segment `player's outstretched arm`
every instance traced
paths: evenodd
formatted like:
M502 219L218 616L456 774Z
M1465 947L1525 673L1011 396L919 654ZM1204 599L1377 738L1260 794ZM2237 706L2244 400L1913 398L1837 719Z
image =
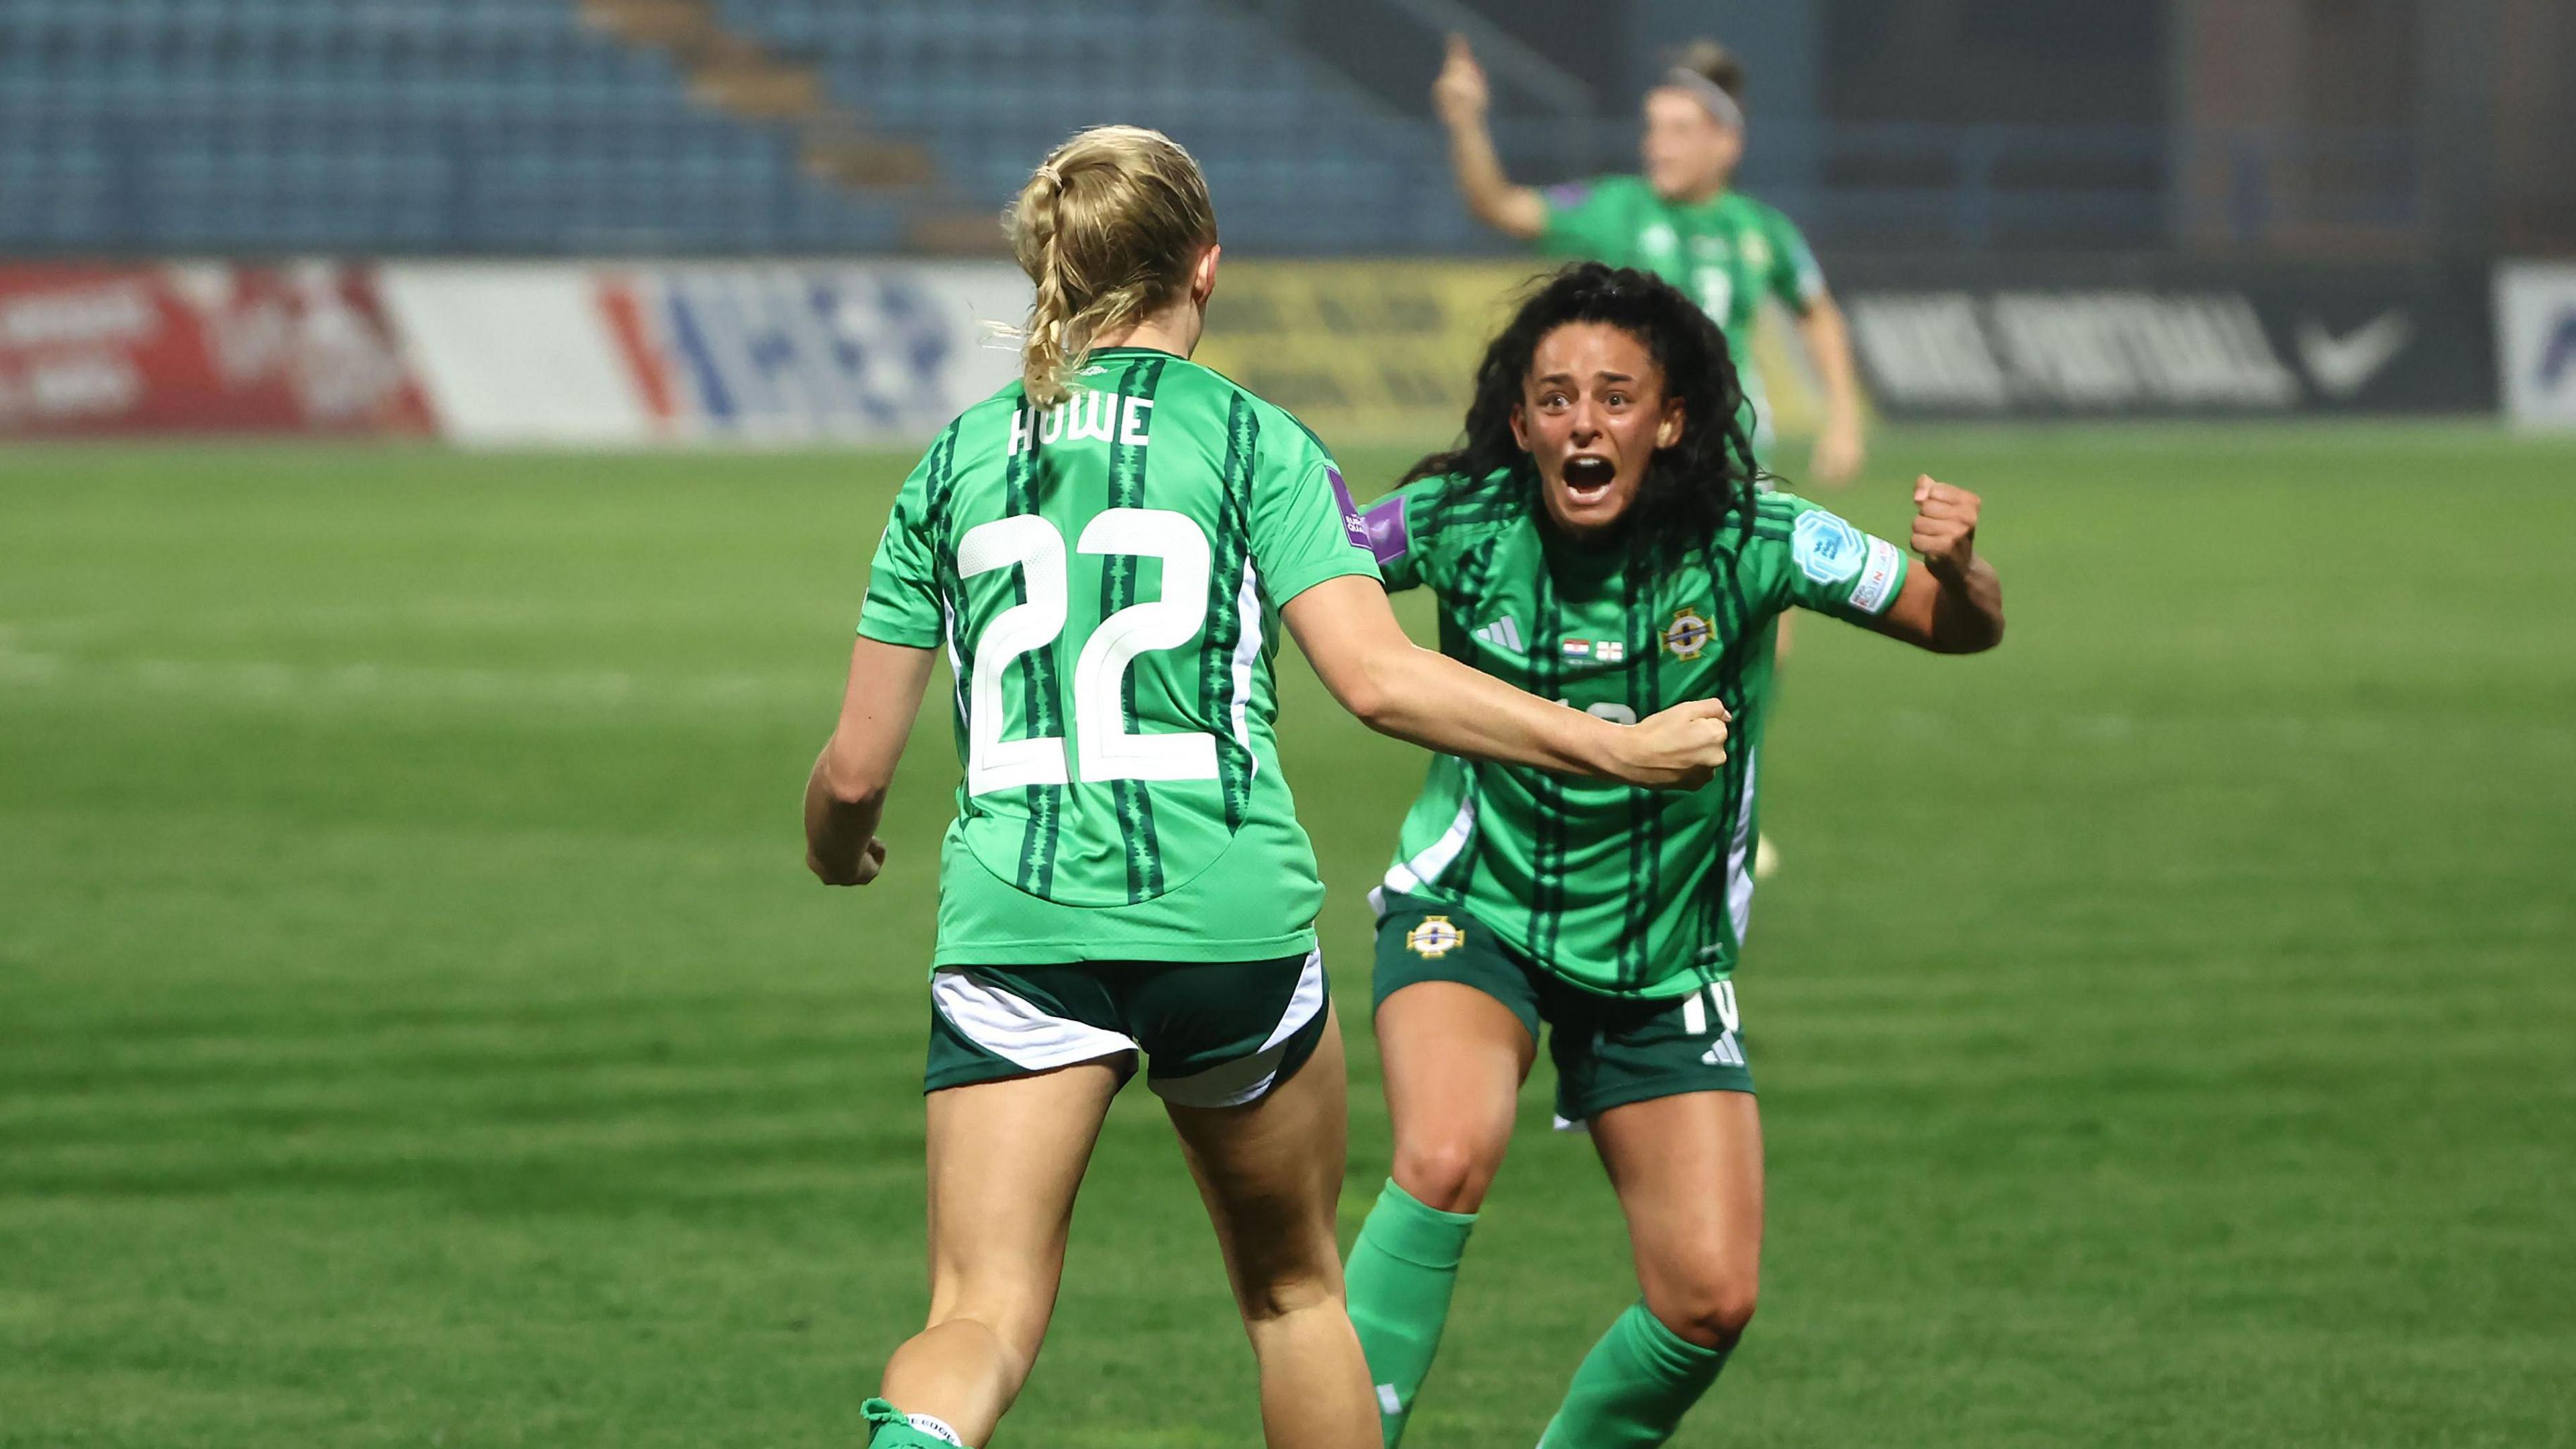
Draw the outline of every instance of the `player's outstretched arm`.
M933 650L897 646L861 636L855 643L839 724L814 764L805 792L804 813L808 867L824 884L869 885L882 869L887 852L876 836L888 788L932 674Z
M1513 184L1506 175L1488 125L1491 86L1463 34L1450 34L1445 62L1431 89L1435 110L1450 134L1452 164L1467 208L1480 221L1518 239L1529 240L1539 237L1546 227L1546 206L1536 189Z
M1980 652L2000 643L2005 628L1999 575L1974 549L1981 504L1978 495L1921 475L1914 488L1917 513L1909 543L1922 560L1922 568L1911 571L1897 597L1872 627L1883 633L1934 652L1958 654Z
M1282 610L1287 624L1326 687L1342 705L1374 730L1442 752L1524 765L1653 788L1698 788L1724 763L1729 715L1716 700L1694 701L1625 727L1534 696L1436 652L1419 648L1403 633L1377 580L1348 575L1298 593Z

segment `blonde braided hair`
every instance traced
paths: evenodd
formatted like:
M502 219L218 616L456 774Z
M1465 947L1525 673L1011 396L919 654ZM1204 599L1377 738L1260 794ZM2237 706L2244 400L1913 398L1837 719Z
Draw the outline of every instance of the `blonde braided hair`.
M1203 175L1186 150L1157 131L1127 126L1103 126L1078 133L1049 155L1023 187L1007 218L1016 259L1036 289L1023 343L1023 377L1028 398L1041 407L1059 404L1096 336L1159 311L1182 294L1200 254L1217 239L1215 222Z

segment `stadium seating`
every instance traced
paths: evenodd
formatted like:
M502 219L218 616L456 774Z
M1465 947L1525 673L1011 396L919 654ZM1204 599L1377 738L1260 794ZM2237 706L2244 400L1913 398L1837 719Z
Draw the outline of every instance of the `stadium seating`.
M898 243L903 215L884 200L814 182L799 174L792 135L694 108L668 57L586 31L568 0L14 0L0 8L0 246L26 250L209 251L342 249L506 252L881 249Z
M574 0L12 0L0 9L0 248L132 252L353 250L505 253L886 250L906 242L903 198L822 182L800 167L796 130L705 109L668 53L585 28ZM1187 140L1206 162L1231 242L1254 249L1319 252L1473 246L1479 240L1454 204L1436 139L1221 0L992 0L969 7L938 0L719 0L725 24L819 67L835 101L889 134L930 143L945 193L984 215L1009 197L1036 156L1077 126L1115 119L1160 126Z
M1297 51L1247 8L1214 0L987 0L969 7L943 0L719 0L728 20L820 63L841 102L931 141L949 174L971 195L1001 199L1015 191L1036 158L1074 129L1111 120L1155 126L1185 141L1203 163L1231 242L1300 253L1475 248L1488 242L1457 206L1437 134Z

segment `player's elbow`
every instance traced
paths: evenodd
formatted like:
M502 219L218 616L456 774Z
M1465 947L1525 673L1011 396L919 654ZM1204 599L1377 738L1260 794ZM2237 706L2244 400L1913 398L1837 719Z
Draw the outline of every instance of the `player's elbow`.
M1392 693L1372 672L1362 669L1342 681L1335 690L1337 699L1351 715L1374 730L1384 730L1392 716L1394 706Z
M1404 713L1404 694L1395 660L1391 657L1395 651L1371 650L1351 660L1328 683L1337 700L1351 715L1375 731L1389 732Z

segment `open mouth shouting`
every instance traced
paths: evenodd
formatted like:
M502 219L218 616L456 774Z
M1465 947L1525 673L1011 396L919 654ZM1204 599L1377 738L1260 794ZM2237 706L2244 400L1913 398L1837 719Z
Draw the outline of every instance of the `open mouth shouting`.
M1599 504L1608 499L1617 480L1617 467L1609 458L1597 454L1581 453L1568 457L1562 467L1562 482L1572 504L1579 509Z

